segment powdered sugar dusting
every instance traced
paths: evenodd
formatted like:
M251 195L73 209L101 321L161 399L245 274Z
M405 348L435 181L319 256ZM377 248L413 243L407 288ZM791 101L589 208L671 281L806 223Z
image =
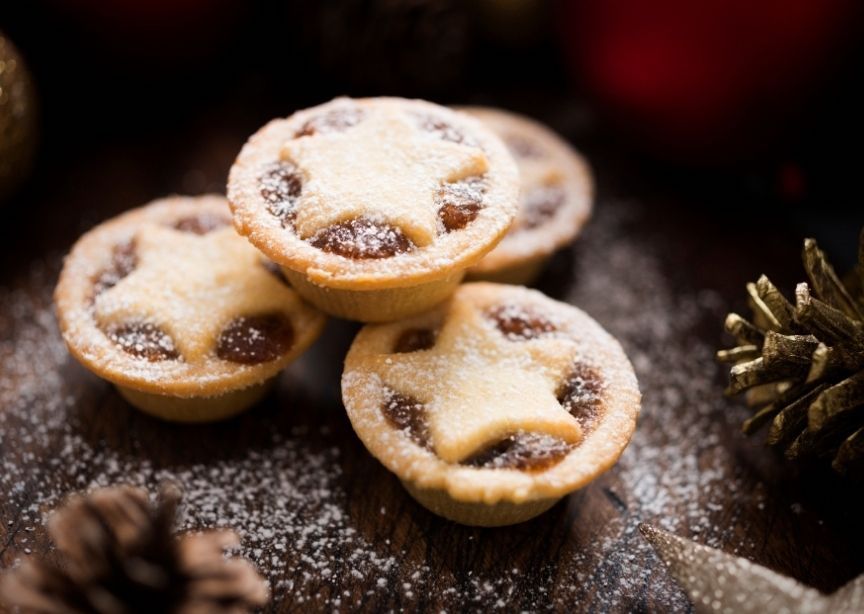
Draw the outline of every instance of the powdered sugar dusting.
M708 318L719 323L723 300L711 290L674 292L662 271L658 255L653 248L634 240L621 240L622 236L634 236L622 227L638 228L640 221L633 208L620 202L614 212L602 211L600 223L593 225L577 253L576 285L563 297L585 309L621 340L635 368L643 395L643 409L634 438L613 472L598 484L618 513L590 550L573 553L572 594L580 595L579 585L598 574L613 574L615 584L595 598L601 611L640 601L662 604L665 611L687 608L687 601L675 587L659 581L655 570L644 565L648 547L639 535L638 524L648 521L675 532L700 534L700 541L716 547L729 540L737 508L728 502L760 496L752 490L745 492L731 452L721 446L721 433L730 428L737 430L740 417L729 411L715 378L714 350L692 331Z
M718 393L711 347L691 331L706 316L715 321L723 310L713 292L673 291L662 273L660 258L638 234L621 230L638 222L625 205L607 202L573 254L571 288L546 287L586 310L622 342L637 371L644 399L639 429L616 468L531 523L497 530L469 530L435 518L414 504L385 470L369 459L347 426L336 399L339 372L330 366L339 357L321 352L299 362L282 381L278 409L262 410L220 427L177 427L157 423L130 410L109 387L79 368L68 356L54 324L50 296L59 266L56 257L25 272L17 283L0 290L0 524L4 566L29 552L44 552L43 516L69 492L122 481L154 488L161 479L174 479L186 492L182 527L230 526L241 532L244 552L270 580L276 603L324 610L442 608L448 610L564 610L627 611L636 609L687 610L687 600L661 569L637 530L638 522L652 522L680 534L697 533L701 542L733 551L743 544L727 530L735 524L735 509L758 504L759 491L739 474L731 452L721 447L722 434L738 420ZM195 440L196 453L181 449L185 440ZM107 423L101 416L108 411L121 414Z

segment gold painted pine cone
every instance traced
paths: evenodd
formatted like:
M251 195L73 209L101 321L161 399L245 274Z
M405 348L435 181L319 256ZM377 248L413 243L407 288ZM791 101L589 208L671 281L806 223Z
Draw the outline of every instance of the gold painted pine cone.
M727 315L725 328L737 340L737 347L717 352L718 361L732 364L727 394L736 395L744 392L747 403L756 413L743 423L743 432L750 434L769 424L767 443L780 448L789 460L826 460L839 473L859 477L864 476L864 290L864 233L862 229L857 270L842 282L813 239L804 240L803 263L810 283L799 283L796 289L793 306L764 275L756 282L747 284L748 300L753 315L751 321L733 312Z

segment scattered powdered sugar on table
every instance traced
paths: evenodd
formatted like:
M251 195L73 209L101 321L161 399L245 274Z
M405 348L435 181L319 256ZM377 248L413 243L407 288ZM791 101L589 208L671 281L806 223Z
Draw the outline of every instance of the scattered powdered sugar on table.
M38 548L44 517L70 492L122 482L155 488L164 478L176 481L186 493L181 528L234 527L243 537L243 550L270 580L276 600L322 609L341 610L362 607L409 609L418 603L447 603L448 610L582 608L606 611L659 608L665 611L686 610L686 599L654 560L636 528L644 520L685 535L695 533L708 546L735 543L725 530L736 521L730 501L760 496L744 488L730 451L723 449L720 436L741 417L731 415L714 378L713 349L692 331L701 322L722 312L719 297L708 291L674 291L664 276L660 256L627 227L639 222L626 204L610 203L601 207L573 255L573 286L564 290L566 300L584 309L621 341L635 367L644 397L639 429L616 468L568 501L565 514L557 506L544 520L561 525L559 554L546 556L530 570L533 586L523 584L528 571L503 560L476 564L476 568L460 574L428 553L420 556L358 528L342 472L345 453L325 425L312 434L300 426L273 434L265 446L250 446L194 462L160 466L140 454L124 454L91 434L75 407L106 393L103 385L84 377L68 356L56 328L50 297L58 269L57 258L36 265L16 283L0 291L0 509L4 514L0 540L12 546L0 559L6 565ZM366 511L396 523L397 512L433 553L437 534L416 528L416 506L407 504L397 511L375 504ZM468 545L495 533L465 529L460 538ZM588 534L578 521L581 514L604 514L602 524L595 519ZM377 473L367 488L373 492L380 480Z
M641 242L630 239L639 233L640 221L626 204L613 213L611 223L594 225L576 257L575 285L564 298L586 310L621 341L637 373L643 397L642 413L635 435L614 471L603 479L605 493L621 515L590 550L576 553L574 569L587 569L591 574L576 573L570 588L579 595L579 584L606 571L615 579L607 595L592 595L599 610L622 608L622 594L664 606L663 610L687 609L687 601L674 585L657 579L664 573L644 565L649 547L638 532L638 524L647 521L675 532L695 534L697 539L715 548L736 539L729 534L740 508L728 503L759 498L759 492L746 492L732 453L721 444L724 430L739 431L741 414L731 410L715 377L714 349L693 331L706 321L719 328L724 308L722 297L710 290L675 292L663 273L657 253Z
M24 510L19 516L9 519L0 530L0 538L7 531L13 536L18 554L30 554L30 534L40 529L45 517L70 492L123 483L145 486L153 492L164 479L176 482L185 493L179 528L233 527L243 538L242 551L269 577L275 594L288 594L296 604L311 599L337 608L351 596L333 592L330 578L350 574L353 579L370 579L381 593L392 589L387 579L400 560L397 556L368 542L348 523L346 495L339 487L339 451L336 447L314 448L303 444L308 435L301 426L293 429L288 439L275 432L264 450L249 449L241 457L161 469L144 459L124 456L101 444L94 445L81 433L85 428L71 409L80 400L63 374L70 361L56 326L49 297L58 268L56 261L34 265L29 280L34 292L23 289L0 289L0 464L0 488L6 508ZM301 561L294 579L283 579L287 557ZM429 573L421 566L416 571L418 581Z

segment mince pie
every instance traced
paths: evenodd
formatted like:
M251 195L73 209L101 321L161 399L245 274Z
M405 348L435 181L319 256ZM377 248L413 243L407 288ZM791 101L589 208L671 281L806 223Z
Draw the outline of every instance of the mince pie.
M128 401L144 411L171 421L208 421L227 417L253 404L266 390L266 383L313 342L322 329L326 317L303 302L281 277L281 273L231 227L230 211L223 196L206 196L197 198L171 197L131 211L95 227L78 241L67 258L55 294L60 329L70 351L85 367L114 384Z
M500 139L475 119L428 102L395 98L338 99L267 124L247 141L230 171L228 193L236 228L282 269L299 293L325 311L341 317L366 321L386 321L419 312L448 297L467 270L489 252L506 232L516 215L518 188L517 167Z
M591 172L585 160L562 139L548 128L529 118L506 111L488 108L470 107L461 110L479 119L503 140L516 162L519 169L521 186L519 211L510 230L498 246L469 271L470 278L509 283L526 284L533 280L556 250L572 241L578 234L590 215L592 207L593 187Z
M363 327L349 351L342 380L343 401L355 430L372 454L399 477L411 495L430 510L455 521L473 525L492 526L522 522L548 509L560 498L592 481L614 464L631 438L640 406L640 395L633 369L618 342L581 310L523 287L472 282L459 287L449 300L427 312L398 322Z

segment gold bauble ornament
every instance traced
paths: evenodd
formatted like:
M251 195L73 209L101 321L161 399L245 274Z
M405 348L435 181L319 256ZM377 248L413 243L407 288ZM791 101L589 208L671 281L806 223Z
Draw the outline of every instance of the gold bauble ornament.
M35 151L37 138L36 119L37 112L35 92L31 76L18 51L7 37L0 31L0 201L7 197L26 176L30 168Z

